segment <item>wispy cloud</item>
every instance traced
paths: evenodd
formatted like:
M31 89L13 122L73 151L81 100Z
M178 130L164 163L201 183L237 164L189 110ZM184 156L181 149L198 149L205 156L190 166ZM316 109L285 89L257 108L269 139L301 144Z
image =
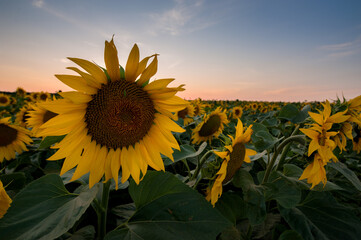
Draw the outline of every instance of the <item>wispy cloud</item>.
M32 5L40 9L45 11L53 16L54 16L79 28L90 32L95 33L105 38L109 38L110 34L105 33L105 32L100 29L93 26L91 26L85 23L84 22L63 13L49 6L43 1L45 0L33 0Z
M215 20L201 18L199 17L204 10L204 0L175 0L175 6L170 9L164 11L160 13L154 13L149 15L151 19L153 28L150 31L151 34L156 35L159 33L164 33L172 35L179 35L184 33L188 33L203 29L215 24Z
M345 57L350 56L357 54L361 52L361 35L359 35L355 40L341 43L335 44L324 45L319 48L320 49L326 52L327 56L327 57L332 59Z

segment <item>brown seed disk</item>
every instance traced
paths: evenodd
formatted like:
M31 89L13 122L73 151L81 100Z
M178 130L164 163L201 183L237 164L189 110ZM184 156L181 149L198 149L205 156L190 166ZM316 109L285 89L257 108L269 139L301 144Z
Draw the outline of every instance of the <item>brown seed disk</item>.
M17 139L18 132L16 129L12 128L5 124L0 124L0 147L4 146L8 146L9 145L14 141Z
M183 110L179 111L178 112L178 117L184 119L188 113L188 108L184 108Z
M221 125L221 119L219 115L211 115L208 120L204 123L199 132L199 136L203 137L207 137L212 135L213 134L217 132Z
M240 110L238 109L235 110L235 115L238 116L240 114Z
M147 134L153 123L155 111L154 105L147 92L145 91L135 83L121 80L102 85L102 88L98 90L97 94L93 95L93 99L88 104L85 116L85 121L87 125L88 133L98 144L114 149L118 148L127 147L136 143L140 140Z
M231 180L236 172L241 166L244 160L246 151L245 145L242 143L237 143L233 146L233 150L230 154L230 159L227 166L227 173L223 183L226 183Z
M8 103L8 98L4 97L0 97L0 103L4 104Z

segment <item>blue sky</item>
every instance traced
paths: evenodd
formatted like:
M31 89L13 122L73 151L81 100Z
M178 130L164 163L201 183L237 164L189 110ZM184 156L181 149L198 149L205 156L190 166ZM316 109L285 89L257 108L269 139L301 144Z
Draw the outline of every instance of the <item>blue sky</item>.
M121 63L123 66L134 43L139 45L142 57L156 53L160 54L157 78L173 77L177 79L173 85L186 84L186 90L179 95L190 100L199 97L206 99L228 99L276 101L332 100L344 96L348 99L361 95L361 1L329 1L262 0L244 1L232 0L214 1L200 0L148 1L144 0L124 1L108 0L104 1L86 0L71 1L39 0L26 0L8 1L0 0L0 90L14 91L19 85L28 91L65 91L70 89L55 78L54 74L73 74L65 67L74 66L66 57L77 57L91 60L104 67L103 53L105 40L110 40L113 35Z

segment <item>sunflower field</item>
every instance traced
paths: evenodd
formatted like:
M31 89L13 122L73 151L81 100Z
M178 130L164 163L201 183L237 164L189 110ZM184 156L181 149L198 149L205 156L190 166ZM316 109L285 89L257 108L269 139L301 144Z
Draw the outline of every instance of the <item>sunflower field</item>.
M298 240L356 240L361 237L361 95L353 99L338 99L334 101L285 103L281 102L184 100L175 94L186 89L184 85L168 87L175 79L155 79L158 66L157 53L141 59L138 45L133 45L124 68L119 63L117 50L113 40L105 41L104 68L84 59L69 58L77 67L68 67L72 74L55 76L75 91L53 93L43 92L28 92L20 87L14 92L0 92L0 239L12 240L65 239L189 240L229 240L243 239Z

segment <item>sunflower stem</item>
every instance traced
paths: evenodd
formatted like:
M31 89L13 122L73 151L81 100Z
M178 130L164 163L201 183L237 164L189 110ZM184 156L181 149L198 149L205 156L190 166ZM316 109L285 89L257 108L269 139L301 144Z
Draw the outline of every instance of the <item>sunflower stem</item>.
M103 240L106 234L106 224L107 216L108 204L110 188L111 181L106 181L108 182L103 183L102 197L101 201L100 206L98 209L97 216L98 214L98 238L99 240Z
M292 142L289 142L285 147L282 152L281 155L279 162L276 167L275 171L278 171L283 165L287 154L290 148ZM300 127L300 125L297 125L294 130L290 136L294 136L298 131Z
M205 162L210 154L213 153L213 150L210 150L208 151L204 154L200 160L194 173L190 180L193 180L197 178L202 167Z
M293 141L295 141L305 144L305 136L303 135L295 135L287 138L277 147L266 169L266 170L262 183L263 184L267 182L270 174L276 161L277 157L281 151L285 146Z

